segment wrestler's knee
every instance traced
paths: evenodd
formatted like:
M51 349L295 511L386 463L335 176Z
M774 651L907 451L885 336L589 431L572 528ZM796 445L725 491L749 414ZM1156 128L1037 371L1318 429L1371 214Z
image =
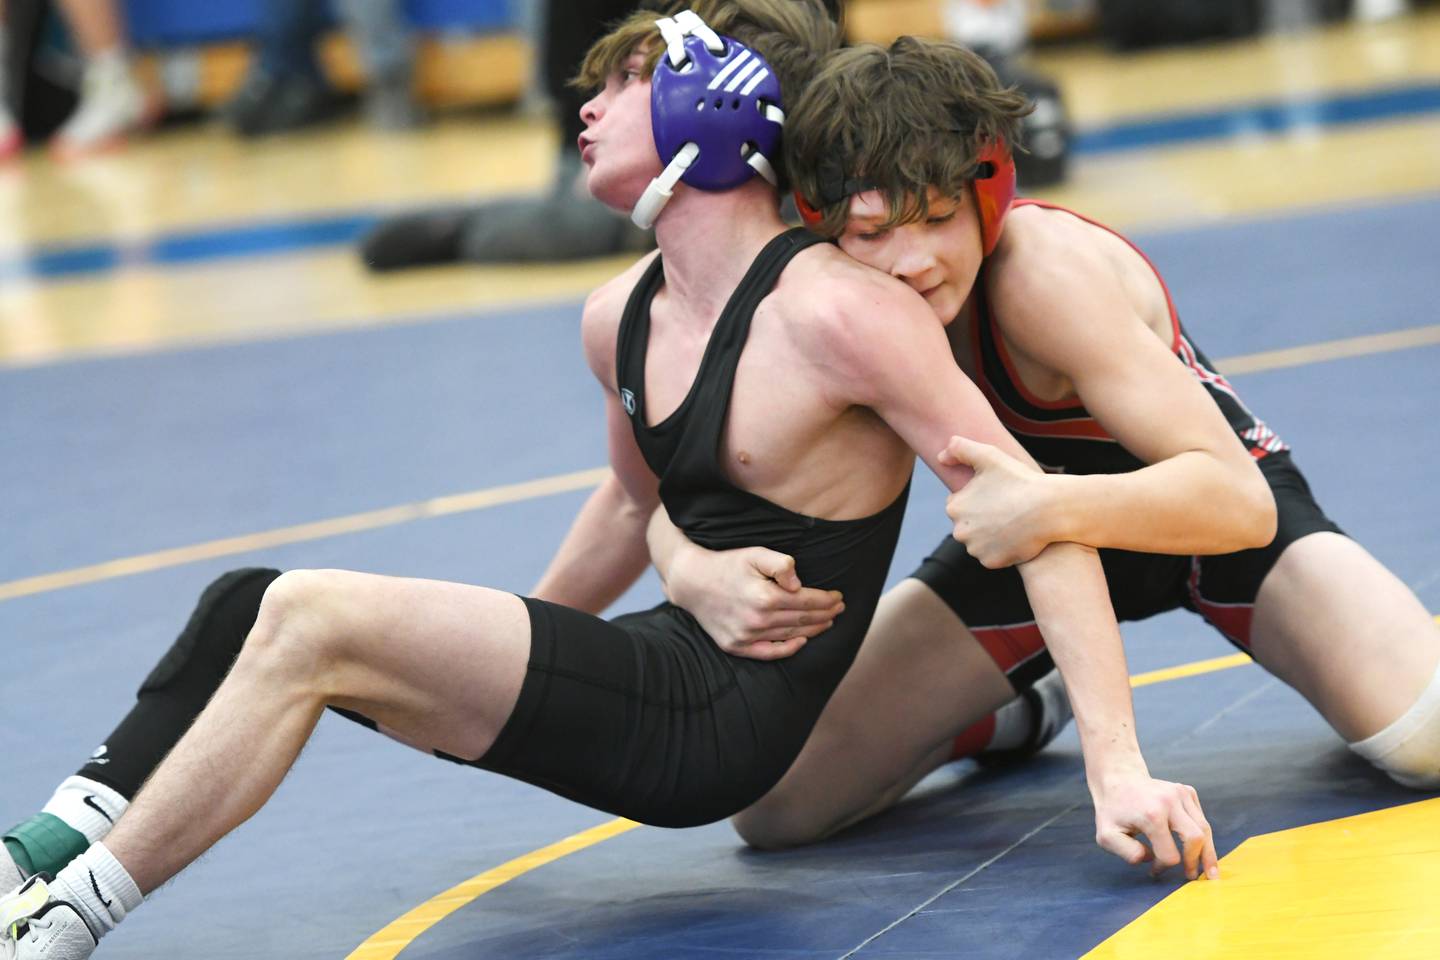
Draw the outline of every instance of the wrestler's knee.
M827 833L823 826L796 809L781 796L775 796L773 792L731 818L731 825L741 839L750 847L761 850L773 850L805 845L823 840Z
M1391 757L1380 759L1371 759L1372 764L1384 772L1398 783L1409 788L1424 791L1440 791L1440 751L1432 750L1425 753L1408 754L1402 757Z
M1371 763L1401 785L1417 790L1428 791L1440 791L1440 737L1433 737L1427 745L1415 745L1378 757L1366 756ZM1359 745L1352 744L1352 750Z
M1410 788L1429 791L1440 790L1440 668L1431 683L1412 706L1399 718L1383 730L1363 740L1350 744L1351 748L1399 783Z
M286 676L295 679L309 678L331 666L343 655L341 639L346 632L339 612L344 584L340 571L318 570L294 570L283 573L272 581L265 591L254 627L246 640L242 660L281 668Z

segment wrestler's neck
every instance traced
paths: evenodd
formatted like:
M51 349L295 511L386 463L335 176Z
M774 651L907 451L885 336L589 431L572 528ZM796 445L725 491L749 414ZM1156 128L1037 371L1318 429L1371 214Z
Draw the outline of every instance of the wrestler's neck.
M779 215L777 194L766 182L757 178L738 188L721 192L705 192L680 184L655 224L656 240L664 261L665 284L669 293L694 306L711 305L718 314L766 243L788 228Z

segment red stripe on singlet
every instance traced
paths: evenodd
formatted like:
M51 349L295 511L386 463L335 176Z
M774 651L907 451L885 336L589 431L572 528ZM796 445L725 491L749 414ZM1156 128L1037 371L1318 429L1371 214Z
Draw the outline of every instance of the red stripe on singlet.
M1043 421L1027 417L1011 408L1000 395L987 375L980 329L980 323L989 323L992 337L998 349L1002 349L999 332L994 325L986 308L985 315L977 317L971 331L978 384L1003 424L1014 432L1029 436L1090 439L1116 442L1092 417L1082 417L1071 420ZM1012 372L1002 353L1002 363L1010 375L1011 383L1025 397L1029 398L1021 381ZM1079 403L1071 401L1068 405L1078 409L1083 409ZM1059 409L1064 405L1051 405Z
M1220 603L1206 600L1200 593L1200 563L1198 558L1192 558L1192 568L1188 583L1188 592L1197 609L1206 620L1246 651L1250 650L1250 638L1254 607L1252 603Z
M972 634L1001 670L1007 673L1032 658L1044 649L1043 637L1034 622L1000 626L971 628Z
M1031 436L1066 438L1077 438L1116 442L1093 418L1059 421L1040 421L1025 417L1007 406L987 382L982 384L989 400L1003 424L1015 432Z

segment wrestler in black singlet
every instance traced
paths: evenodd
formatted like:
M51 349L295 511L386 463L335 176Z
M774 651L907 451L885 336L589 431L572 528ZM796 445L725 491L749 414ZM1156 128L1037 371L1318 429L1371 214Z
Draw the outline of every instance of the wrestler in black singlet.
M1099 550L1117 620L1137 620L1181 606L1200 613L1236 645L1247 650L1253 604L1263 579L1287 545L1316 531L1340 531L1315 502L1305 479L1293 463L1288 446L1244 405L1233 388L1187 337L1166 288L1165 292L1172 325L1172 351L1206 390L1261 469L1275 497L1278 511L1278 533L1269 546L1218 556L1176 556L1107 549ZM1122 473L1139 469L1146 464L1109 435L1078 400L1050 403L1029 394L1015 373L985 296L983 278L977 283L978 303L972 332L977 381L1003 424L1040 465L1050 471L1078 474ZM987 570L954 539L947 537L913 574L947 602L1019 689L1027 687L1053 667L1036 625L1019 574L1014 568ZM1051 204L1022 199L1016 206L1033 205L1081 216ZM1107 232L1105 225L1080 217Z
M665 277L658 255L632 293L619 326L617 380L640 450L660 480L660 496L671 518L695 543L717 550L759 545L791 555L806 586L843 591L847 608L823 637L786 660L763 662L724 654L689 613L669 603L609 622L543 601L525 598L532 624L532 653L517 707L492 748L476 765L533 783L592 807L662 827L696 825L722 819L753 803L776 783L797 756L820 712L848 668L870 623L897 540L908 488L885 510L868 518L836 522L799 515L736 487L727 479L719 459L733 382L754 311L794 255L818 240L803 230L792 230L773 239L758 256L718 319L689 393L674 413L654 426L646 426L644 376L651 303Z

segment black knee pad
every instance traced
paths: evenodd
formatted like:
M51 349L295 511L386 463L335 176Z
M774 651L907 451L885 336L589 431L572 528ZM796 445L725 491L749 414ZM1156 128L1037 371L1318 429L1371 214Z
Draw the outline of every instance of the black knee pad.
M194 693L207 700L233 665L256 619L265 591L282 572L273 569L246 568L225 573L206 588L188 622L172 646L141 686L139 696L179 687L197 687Z
M186 626L141 687L135 705L77 774L107 785L132 800L143 783L183 735L228 674L256 620L265 589L281 574L277 570L251 568L233 571L220 577L205 590Z

